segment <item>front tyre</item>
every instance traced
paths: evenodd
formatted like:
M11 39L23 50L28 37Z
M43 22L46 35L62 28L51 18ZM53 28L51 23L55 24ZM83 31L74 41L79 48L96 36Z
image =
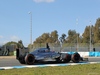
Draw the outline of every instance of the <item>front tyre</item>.
M61 60L62 62L66 62L66 63L70 62L71 58L71 55L67 53L68 54L62 54L61 57L62 59Z

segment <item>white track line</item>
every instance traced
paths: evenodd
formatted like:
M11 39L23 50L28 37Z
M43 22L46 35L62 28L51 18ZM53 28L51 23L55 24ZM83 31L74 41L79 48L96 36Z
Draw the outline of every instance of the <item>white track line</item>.
M89 64L93 64L100 63L100 62L84 62L86 63L83 62L81 63L70 63L58 64L48 64L42 65L44 64L38 65L31 65L19 66L6 67L0 67L0 71L1 70L14 69L24 68L28 68L41 67L45 67L52 66L50 67L59 66L65 66L74 65L78 65Z

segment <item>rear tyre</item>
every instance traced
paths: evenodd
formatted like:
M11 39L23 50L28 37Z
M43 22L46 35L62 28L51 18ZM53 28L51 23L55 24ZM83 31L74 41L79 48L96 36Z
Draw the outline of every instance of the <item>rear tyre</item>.
M80 60L80 54L78 53L74 53L71 58L71 59L74 63L78 63Z
M25 60L26 64L30 65L34 64L35 60L35 59L34 55L30 54L28 54L25 58Z

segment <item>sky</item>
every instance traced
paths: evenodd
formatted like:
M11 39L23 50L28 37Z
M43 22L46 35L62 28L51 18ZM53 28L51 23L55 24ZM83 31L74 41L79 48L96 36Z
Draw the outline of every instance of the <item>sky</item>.
M90 25L90 20L92 25L95 25L96 21L100 16L100 0L0 0L0 45L4 44L10 41L14 41L17 42L22 39L24 46L26 46L30 43L30 39L31 23L32 23L32 41L33 41L44 33L51 33L52 31L57 30L59 35L59 38L64 32L67 36L68 34L68 30L75 30L79 33L81 34L83 33L86 26ZM32 22L31 20L31 15L32 14ZM31 13L30 15L29 12L31 12Z

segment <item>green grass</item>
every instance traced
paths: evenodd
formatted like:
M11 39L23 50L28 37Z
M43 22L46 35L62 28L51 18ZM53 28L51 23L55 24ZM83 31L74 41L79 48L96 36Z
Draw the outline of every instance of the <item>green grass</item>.
M66 66L52 67L46 67L34 68L30 68L18 69L4 70L0 70L0 75L99 75L100 73L100 64L83 64L85 65L80 65L70 66Z

